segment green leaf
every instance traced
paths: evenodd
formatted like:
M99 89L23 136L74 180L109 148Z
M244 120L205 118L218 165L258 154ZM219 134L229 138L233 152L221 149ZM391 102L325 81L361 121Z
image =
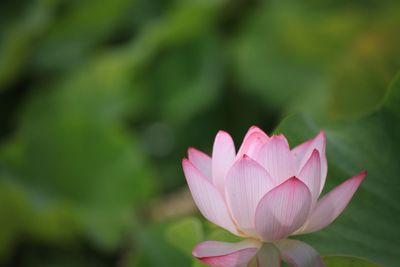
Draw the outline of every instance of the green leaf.
M327 256L323 257L323 259L327 267L381 267L380 265L370 262L364 259L359 258L350 256Z
M359 9L356 16L348 11L348 6L337 2L334 8L321 8L319 1L308 1L304 3L293 1L264 1L254 13L246 19L244 24L238 32L232 46L232 54L237 82L243 91L257 95L273 108L291 110L295 108L308 111L318 111L319 120L347 120L351 117L358 118L376 110L384 97L386 85L400 67L400 60L396 55L400 40L399 35L393 34L398 30L399 19L394 19L389 15L394 6L383 4L380 9L376 9L375 15L379 18L379 22L370 19L369 10Z
M221 79L222 75L221 58L219 54L220 44L218 39L211 35L199 40L197 39L176 49L170 50L166 55L159 59L149 71L149 77L145 77L145 79L156 95L153 96L154 102L154 106L158 107L159 116L165 121L180 125L189 121L192 117L214 104L221 91ZM185 109L184 113L180 112Z
M34 71L39 72L53 71L56 69L67 69L78 65L95 51L94 47L99 43L113 36L120 31L121 25L125 18L129 17L134 9L135 1L123 0L104 0L96 1L90 0L88 1L71 3L65 13L60 16L56 16L47 33L41 40L37 48L34 52L32 61L34 66Z
M217 228L213 230L207 235L207 240L215 240L227 242L231 242L233 243L241 241L242 239L225 230L226 229L219 228Z
M326 192L346 179L365 169L369 171L367 176L347 208L339 218L329 226L320 232L299 237L313 246L322 254L350 254L371 259L386 266L397 266L400 261L400 232L397 227L400 223L400 195L398 191L400 184L400 159L398 155L400 148L400 110L397 108L400 104L398 96L400 88L395 81L385 103L380 110L364 118L343 124L335 125L325 129L327 136L327 154L329 165L328 177L324 192ZM311 117L306 115L295 115L288 118L278 127L277 132L284 132L292 146L309 139L321 129L321 125L317 125Z
M399 107L400 99L400 71L397 76L394 79L390 86L385 99L384 106L385 108L390 110L395 114L399 115L400 113L400 105Z
M189 266L191 262L191 258L183 256L181 252L176 249L165 239L165 233L169 224L162 223L151 225L137 225L132 237L134 238L137 247L132 248L133 258L133 264L128 263L121 266L135 266L139 267L148 266ZM140 258L136 259L139 251Z
M207 267L210 266L202 262L201 261L196 259L191 266L194 267Z
M166 237L167 241L190 257L192 257L192 249L200 242L204 239L204 235L201 223L199 219L191 217L188 217L177 222L168 227L166 231Z
M18 134L10 145L2 148L0 155L0 164L4 166L4 171L11 174L21 187L31 189L31 198L30 205L34 206L35 215L44 217L39 228L50 233L64 230L55 218L59 212L53 206L71 207L84 229L84 233L78 231L74 233L91 237L100 248L107 249L115 249L128 229L132 219L132 210L149 197L154 190L153 175L148 165L147 159L140 149L139 142L132 133L128 133L123 127L122 118L126 111L126 94L123 86L108 87L107 83L97 86L92 82L92 87L82 85L79 79L60 86L54 91L31 100L22 114ZM31 226L28 232L35 232L35 228Z
M29 9L25 16L13 24L8 26L3 40L0 44L0 58L2 59L0 62L0 90L2 90L17 80L26 66L30 55L33 49L32 44L34 44L36 38L44 32L52 21L52 16L56 1L36 1Z
M239 82L244 90L252 90L267 101L269 105L278 107L303 97L313 88L318 87L319 91L324 90L320 85L326 82L325 78L327 64L331 67L333 58L337 57L345 48L350 38L354 38L360 27L358 22L344 12L333 12L330 8L314 12L314 7L308 8L294 1L284 2L263 2L263 3L246 22L237 35L233 56ZM322 37L326 42L320 43ZM320 22L316 24L312 21Z

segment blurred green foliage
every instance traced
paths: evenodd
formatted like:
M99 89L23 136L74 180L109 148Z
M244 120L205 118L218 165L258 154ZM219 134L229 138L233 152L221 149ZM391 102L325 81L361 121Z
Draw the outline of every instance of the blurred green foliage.
M112 0L89 1L65 0L23 0L0 2L0 209L0 266L191 266L190 250L193 245L204 238L230 240L226 233L193 217L180 219L186 215L179 206L165 207L177 211L177 215L163 218L151 215L162 202L185 185L179 162L187 147L193 145L209 153L216 130L227 129L239 142L248 126L256 124L270 132L286 114L299 111L306 115L289 117L280 128L290 139L292 145L311 137L318 128L326 128L328 133L328 158L332 161L327 185L331 186L364 167L370 170L370 176L349 209L337 223L308 241L324 254L354 254L393 267L399 261L398 198L396 194L398 166L398 133L399 89L393 89L389 95L386 88L400 68L400 3L395 0L340 1L326 0L285 1L269 0ZM363 228L355 223L363 217ZM392 88L399 88L399 83L393 83Z
M363 259L354 257L346 256L326 256L328 257L324 257L324 261L327 266L330 267L380 267L379 265L369 262Z

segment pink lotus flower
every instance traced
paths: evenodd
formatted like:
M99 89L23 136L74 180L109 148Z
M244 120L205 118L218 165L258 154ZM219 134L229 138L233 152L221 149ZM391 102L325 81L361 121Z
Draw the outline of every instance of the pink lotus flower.
M256 256L257 267L267 267L280 266L281 258L292 265L301 267L324 266L322 259L316 251L305 243L287 238L292 235L296 235L318 231L333 222L347 205L367 173L362 172L339 185L319 200L320 194L324 186L327 173L327 160L325 154L326 138L322 131L316 137L301 144L291 150L286 139L282 134L269 137L257 127L252 127L248 131L237 154L232 139L228 133L221 131L216 136L211 157L193 148L188 149L188 159L183 159L183 169L194 201L205 218L236 235L247 239L238 243L230 243L215 241L205 241L194 248L193 255L202 261L213 267L245 267Z

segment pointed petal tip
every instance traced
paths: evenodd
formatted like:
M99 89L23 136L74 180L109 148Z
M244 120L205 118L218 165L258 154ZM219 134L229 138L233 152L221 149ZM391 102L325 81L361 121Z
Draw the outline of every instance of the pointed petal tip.
M311 141L312 142L314 140L320 139L324 140L325 143L326 141L326 132L324 130L320 130L317 135L313 138L307 141Z
M275 134L270 137L270 140L273 141L282 141L287 144L288 144L288 142L284 134L280 133L279 134Z
M322 139L323 143L323 147L326 147L326 134L324 130L321 130L318 134L314 139Z
M268 137L267 133L265 132L259 127L255 125L253 125L248 129L247 134L256 133L264 135L266 137Z
M367 170L363 170L365 171L362 171L356 175L350 178L344 182L342 183L346 183L346 182L351 180L355 180L359 181L360 184L363 180L364 180L368 173Z
M289 184L295 186L299 184L303 184L305 185L303 181L301 181L298 177L294 176L291 177L281 184L281 185L285 184Z
M210 158L210 156L205 153L204 152L197 149L193 147L189 147L187 150L188 158L191 162L193 160L191 159L197 156Z
M233 142L233 140L231 136L227 131L223 130L219 130L216 135L215 140L217 140L222 141L222 140L226 142L226 141L234 143Z
M320 162L321 160L321 153L318 149L314 148L309 158L306 162L306 164L311 161L314 160L316 160ZM304 169L304 166L303 167Z
M268 135L258 128L250 128L247 132L239 149L237 155L237 159L241 158L243 154L246 154L250 156L256 156L258 152L262 145L266 143L269 139Z
M367 170L363 170L363 171L359 173L359 176L363 177L361 178L363 179L368 175L368 171Z
M295 176L293 176L289 178L284 181L275 187L275 188L280 187L288 186L292 187L296 187L300 185L305 185L300 179Z
M199 250L200 250L203 243L200 243L196 245L192 250L192 255L197 258L201 258L201 256L199 252Z
M182 164L183 170L185 174L185 177L187 173L193 171L194 169L197 173L198 171L191 161L189 159L185 158L182 159Z
M250 126L247 132L249 133L252 132L252 133L256 132L261 133L267 135L261 128L255 125L251 125L253 126Z
M227 131L223 130L219 130L216 135L217 136L222 136L226 135L230 137L230 135Z
M193 154L198 152L198 150L193 147L188 147L187 151L188 159L193 155Z
M295 176L290 177L287 181L294 181L299 179Z
M249 127L249 131L252 130L257 130L258 132L258 130L262 131L258 126L254 125L253 125Z
M316 160L320 162L319 164L321 164L321 153L318 149L314 148L309 159L307 160L306 165L309 161ZM304 166L303 167L304 169Z
M189 159L185 158L183 158L182 161L182 165L183 171L184 173L186 178L187 178L187 174L192 171L192 170L194 167L192 163L191 163Z
M191 147L188 148L187 156L188 160L192 163L194 167L198 169L204 176L210 180L212 180L212 166L211 168L212 161L211 157L203 152L195 148Z
M271 140L272 138L277 139L284 138L285 137L284 134L280 133L276 134L274 134L271 136Z
M265 171L271 181L272 181L272 179L266 169L257 161L248 155L247 154L243 154L233 165L230 171L235 168L239 167L239 166L244 164L246 165L250 165L256 168L262 168L263 171Z
M258 165L259 165L253 158L246 154L244 154L233 164L235 165L240 164L242 162L247 162L247 163L249 162L254 163Z
M319 158L320 154L320 153L318 149L314 148L312 152L311 156L317 155Z
M283 183L281 185L286 183L293 187L296 187L303 186L307 188L309 194L310 194L309 190L307 186L302 180L295 176L294 176L290 178Z

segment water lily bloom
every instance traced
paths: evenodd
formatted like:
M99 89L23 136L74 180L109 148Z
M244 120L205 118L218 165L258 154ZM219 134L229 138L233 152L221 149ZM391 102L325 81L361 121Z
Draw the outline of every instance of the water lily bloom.
M291 265L301 267L325 266L322 259L312 247L300 241L287 238L290 236L314 232L322 229L334 221L347 205L367 173L362 172L339 185L320 199L319 197L324 186L327 173L327 160L325 154L326 139L324 132L290 150L287 140L283 135L274 135L270 137L258 128L253 126L248 131L237 153L232 138L228 133L221 131L216 136L211 157L193 148L188 148L188 159L183 159L183 170L193 198L202 215L213 223L245 239L237 243L230 243L215 241L206 241L197 245L192 252L194 256L213 267L247 267L250 261L256 262L258 267L279 267L282 259Z

